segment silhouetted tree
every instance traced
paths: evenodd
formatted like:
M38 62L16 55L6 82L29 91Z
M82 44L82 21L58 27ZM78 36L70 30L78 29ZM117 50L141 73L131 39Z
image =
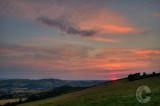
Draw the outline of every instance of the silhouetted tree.
M151 74L155 75L157 73L154 72Z
M146 76L146 73L144 71L143 76Z

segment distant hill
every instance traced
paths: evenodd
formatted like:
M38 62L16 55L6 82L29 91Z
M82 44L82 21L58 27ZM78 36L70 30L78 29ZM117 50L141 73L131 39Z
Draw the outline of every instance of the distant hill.
M21 79L11 79L7 80L0 80L0 91L3 92L20 92L34 90L40 90L50 88L59 87L64 85L75 86L85 87L90 86L97 85L108 81L106 80L68 80L52 79L43 79L37 80Z
M123 79L115 81L102 84L95 86L79 91L77 91L59 96L51 98L49 98L33 102L22 104L19 106L125 106L123 105L130 106L142 106L140 105L155 106L160 105L160 76L153 76L155 77L151 77L137 80L133 81L130 82L128 79ZM149 87L151 90L151 99L148 103L144 104L141 103L137 101L136 96L136 92L137 88L144 85Z

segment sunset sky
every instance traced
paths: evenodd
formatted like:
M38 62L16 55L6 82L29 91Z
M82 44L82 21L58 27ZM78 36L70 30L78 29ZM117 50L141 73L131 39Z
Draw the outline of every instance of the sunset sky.
M52 78L68 80L106 80L126 77L130 73L142 72L150 73L154 71L160 72L160 0L0 0L0 78L28 78L32 79L47 78Z

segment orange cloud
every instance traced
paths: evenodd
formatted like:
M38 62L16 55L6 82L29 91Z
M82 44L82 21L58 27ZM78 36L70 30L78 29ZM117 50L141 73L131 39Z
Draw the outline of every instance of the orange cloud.
M117 51L130 51L135 49L132 49L123 48L117 49L117 48L115 49L99 49L99 51L106 51L110 52Z
M156 54L160 54L160 50L146 50L144 51L139 51L135 53L140 54L153 54L151 53Z
M109 39L99 38L91 37L89 38L97 41L108 42L114 42L112 43L117 42L121 42L121 41Z
M111 72L106 74L113 75L122 74L126 74L135 73L135 71L117 71L115 72Z
M136 54L142 57L151 58L160 58L160 50L158 49L156 50L147 50L137 51Z
M159 12L152 14L152 16L159 17L160 16L160 12Z
M85 16L81 22L81 20L77 21L81 23L78 23L79 27L82 29L91 29L97 31L97 35L109 35L113 34L128 33L138 33L143 32L143 29L139 28L133 24L133 22L124 16L120 14L106 8L104 9L98 9L92 12L90 12L90 15L89 13L85 19Z
M111 25L107 26L106 26L103 28L109 29L109 30L121 33L130 33L128 32L132 33L136 33L140 31L136 28L132 27L123 27Z

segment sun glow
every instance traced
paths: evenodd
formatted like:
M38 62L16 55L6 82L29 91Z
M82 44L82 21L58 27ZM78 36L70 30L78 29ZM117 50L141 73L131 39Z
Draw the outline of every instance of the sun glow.
M117 80L119 79L115 77L114 77L110 79L114 81Z

